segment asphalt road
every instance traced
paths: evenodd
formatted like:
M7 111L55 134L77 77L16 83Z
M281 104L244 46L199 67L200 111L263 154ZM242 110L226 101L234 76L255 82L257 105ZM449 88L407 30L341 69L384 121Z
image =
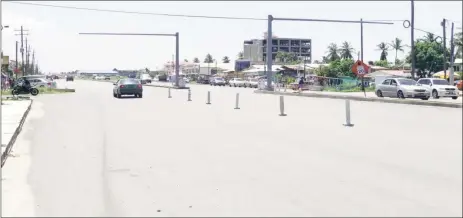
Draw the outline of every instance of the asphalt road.
M192 88L192 102L187 102L187 90L172 90L172 99L167 98L167 89L146 87L142 99L133 98L117 99L112 96L112 84L88 81L75 81L65 86L77 89L76 93L38 96L23 130L15 145L13 157L9 158L3 170L2 193L2 216L462 216L462 116L461 109L363 102L351 102L353 128L344 127L344 100L285 97L287 117L279 117L278 96L253 94L251 89L198 86ZM235 110L235 95L240 92L240 110ZM207 91L211 91L212 105L205 105Z

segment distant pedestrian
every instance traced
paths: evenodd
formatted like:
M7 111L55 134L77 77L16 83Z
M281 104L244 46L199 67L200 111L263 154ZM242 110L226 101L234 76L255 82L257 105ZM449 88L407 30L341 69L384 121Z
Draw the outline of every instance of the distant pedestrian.
M302 89L305 81L303 80L305 80L304 77L301 77L299 80L298 85L299 83L299 92L302 92Z

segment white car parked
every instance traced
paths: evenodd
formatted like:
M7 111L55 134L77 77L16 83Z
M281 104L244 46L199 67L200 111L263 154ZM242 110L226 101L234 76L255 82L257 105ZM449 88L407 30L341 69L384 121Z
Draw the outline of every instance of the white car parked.
M250 79L249 79L246 81L245 82L244 87L258 88L258 79L252 78Z
M232 78L234 79L229 80L229 86L232 87L232 86L235 87L244 87L245 85L245 81L243 79L239 78Z
M434 78L422 78L417 81L419 85L426 88L430 91L433 98L437 99L441 97L450 97L455 100L458 99L459 93L459 92L455 86L451 86L448 82L448 81L444 79Z
M51 81L44 78L28 78L29 81L32 87L39 87L44 88L42 87L51 88L55 88L57 87L57 83L55 81Z

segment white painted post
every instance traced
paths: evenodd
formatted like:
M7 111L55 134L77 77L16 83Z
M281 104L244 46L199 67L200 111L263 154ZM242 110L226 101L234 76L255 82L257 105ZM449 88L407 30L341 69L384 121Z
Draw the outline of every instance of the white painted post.
M345 104L346 121L347 122L343 125L348 127L352 127L355 125L351 123L350 110L350 100L348 99L346 99Z
M286 114L284 112L284 96L280 96L280 112L279 116L286 116Z
M234 110L235 109L240 109L239 106L239 93L237 93L236 96L236 102Z

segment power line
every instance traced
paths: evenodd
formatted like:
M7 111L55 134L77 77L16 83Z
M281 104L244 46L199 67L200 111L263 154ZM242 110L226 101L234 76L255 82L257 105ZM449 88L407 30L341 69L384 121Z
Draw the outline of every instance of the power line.
M179 17L196 18L217 19L239 20L251 20L266 21L267 19L260 18L242 17L235 17L213 16L191 15L172 14L162 13L141 12L129 11L102 9L89 8L81 7L67 6L53 5L47 4L29 3L23 2L3 1L6 3L20 4L46 7L61 8L67 9L82 10L91 11L106 12L119 13L132 14L145 15L162 16Z

